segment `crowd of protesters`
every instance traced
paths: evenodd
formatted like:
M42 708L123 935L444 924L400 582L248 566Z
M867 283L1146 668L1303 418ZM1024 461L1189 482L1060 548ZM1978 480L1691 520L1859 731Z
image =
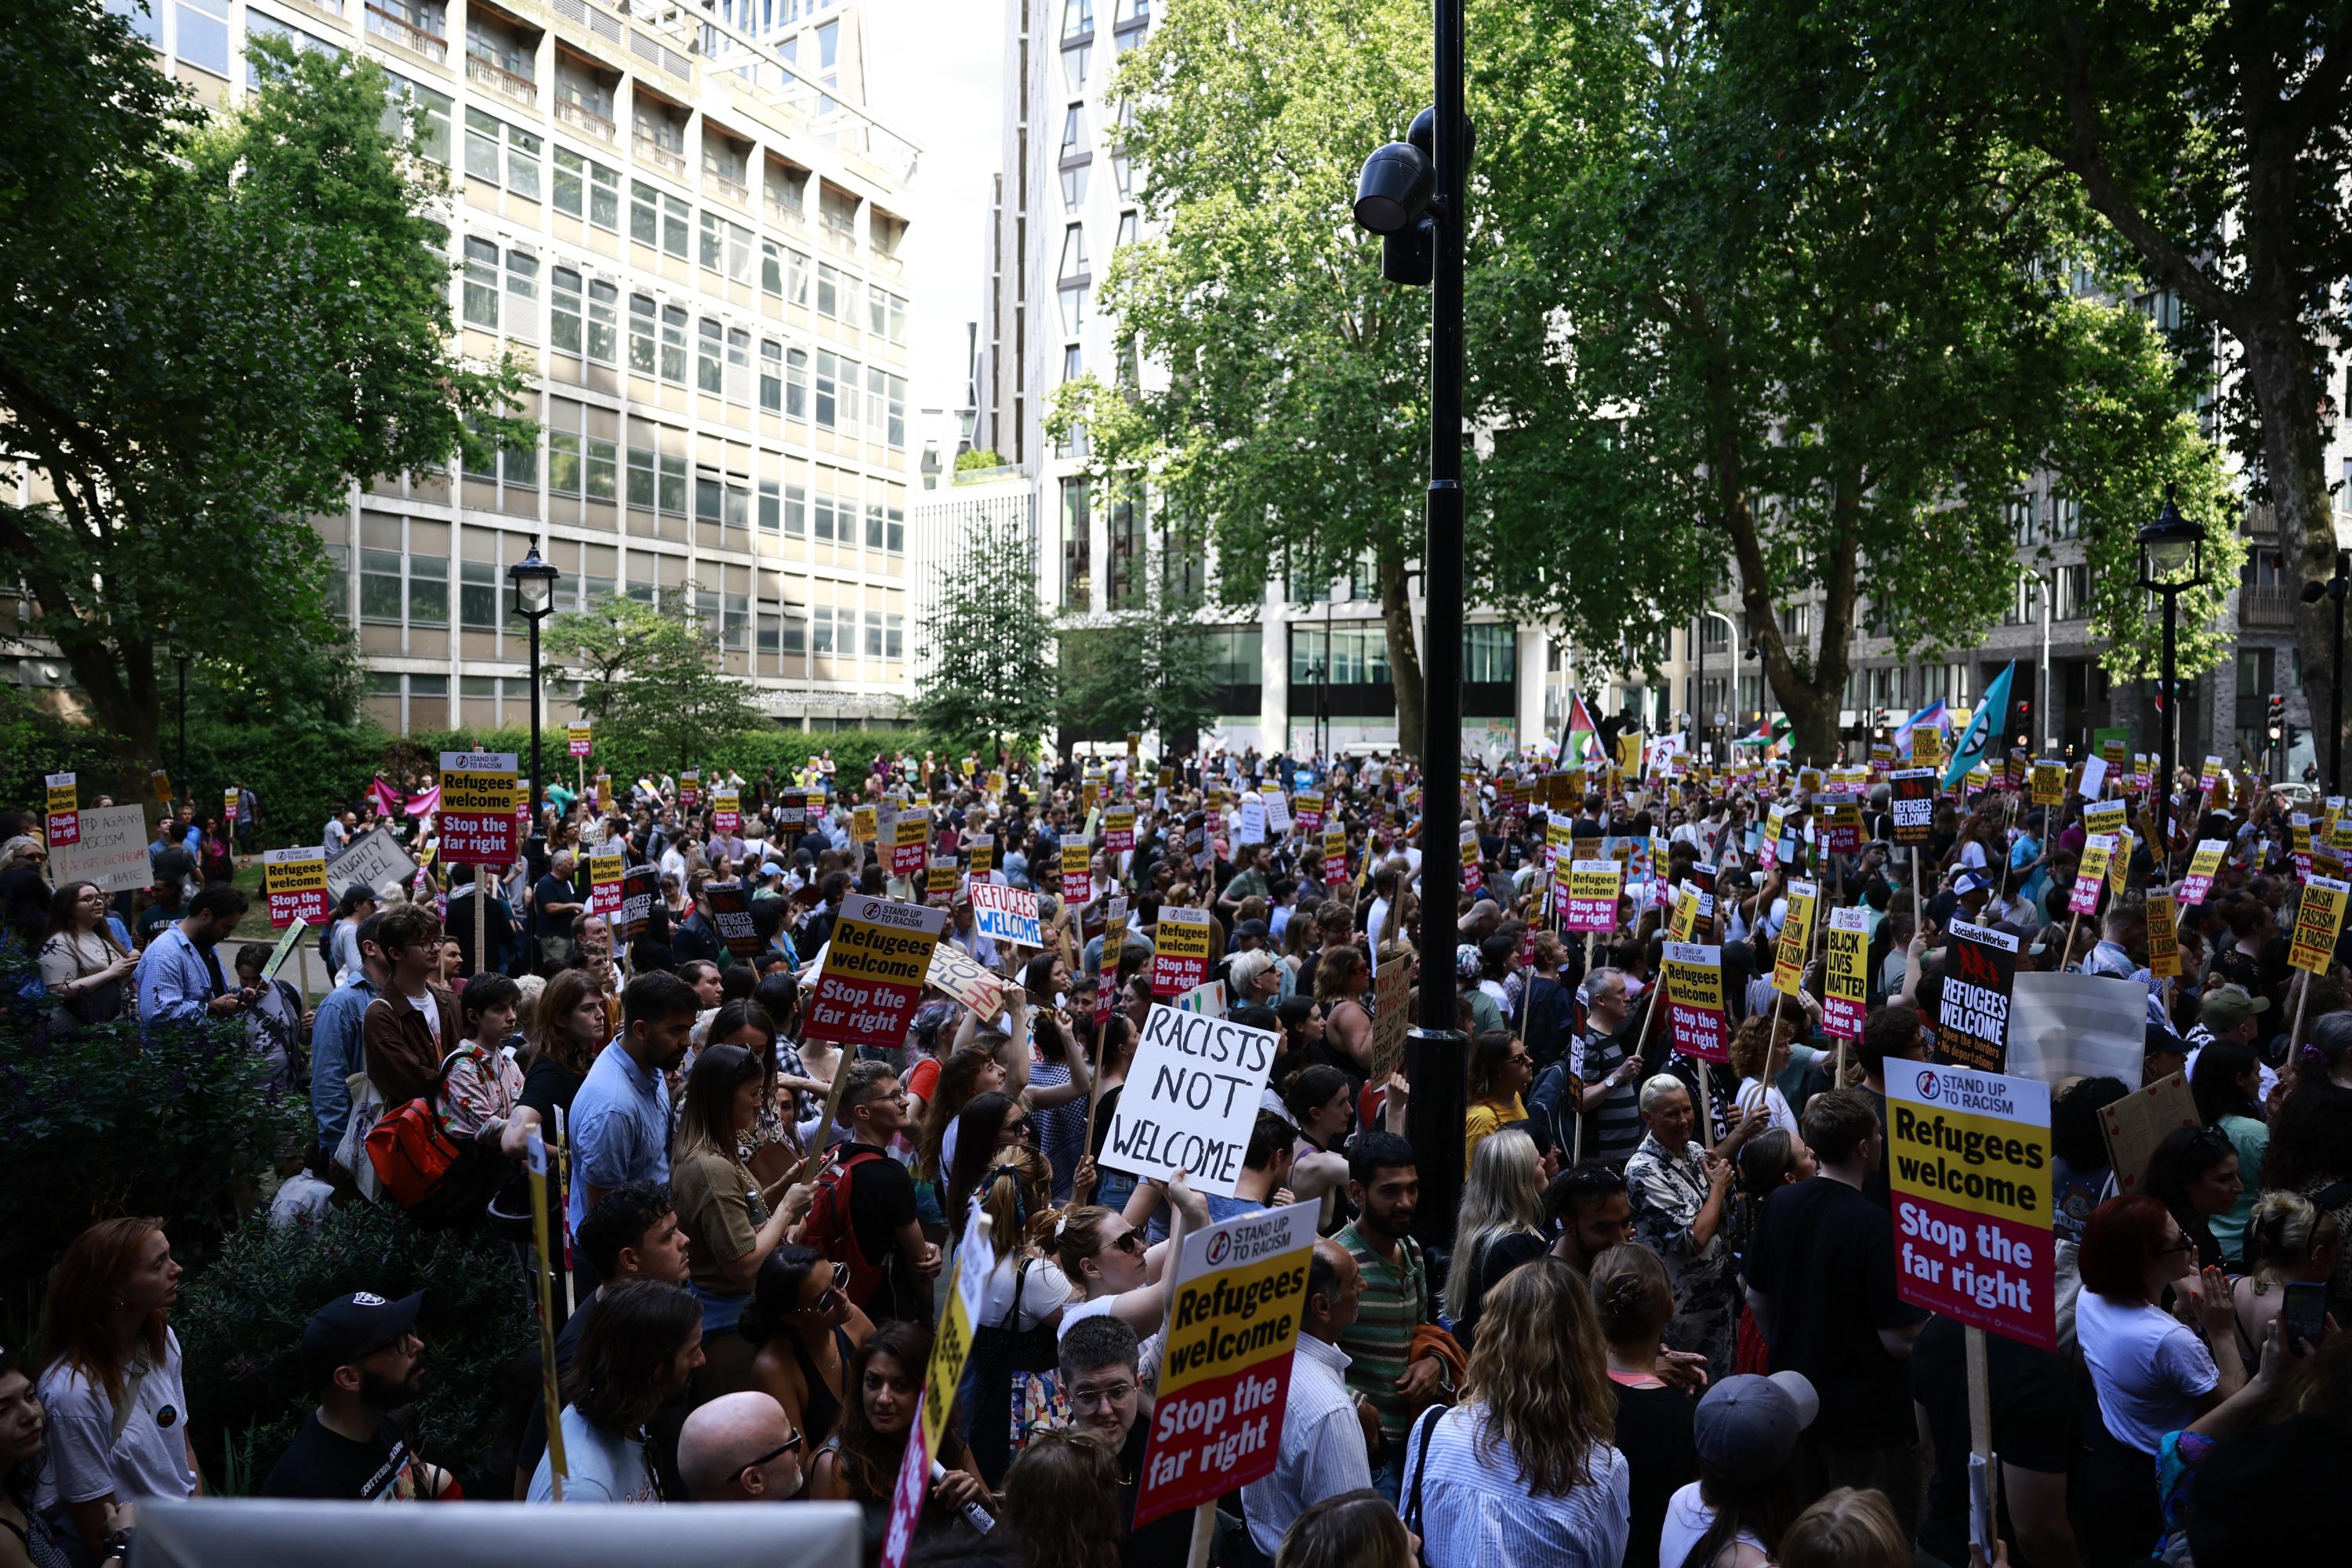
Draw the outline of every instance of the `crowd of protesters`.
M1170 1298L1170 1228L1312 1200L1320 1216L1274 1471L1221 1500L1211 1561L1237 1565L1661 1564L1682 1568L2319 1561L2332 1534L2323 1488L2352 1458L2352 992L2345 949L2323 975L2291 970L2285 939L2323 832L2248 776L2176 780L2170 844L2141 826L2119 894L2083 930L2069 919L2086 802L2025 810L2018 789L1962 785L1915 853L1895 848L1885 784L1871 778L1859 848L1832 854L1791 766L1586 768L1562 791L1537 762L1478 770L1464 800L1461 884L1422 886L1422 780L1395 758L1303 760L1213 753L1149 766L1125 754L1045 769L940 756L877 756L861 778L818 762L793 777L644 777L599 800L549 785L526 854L499 878L438 864L429 821L331 822L330 848L382 825L423 868L401 884L348 890L319 938L334 985L314 1005L259 971L266 947L219 959L247 900L184 836L159 835L153 889L127 918L89 883L51 884L28 817L0 827L7 938L38 956L53 1027L244 1020L261 1070L309 1088L316 1142L268 1207L271 1224L389 1197L363 1152L368 1131L415 1101L462 1154L467 1201L434 1223L504 1228L520 1292L540 1265L507 1194L533 1138L557 1144L551 1197L562 1472L534 1408L499 1494L547 1502L856 1501L876 1562L956 1238L977 1206L994 1251L970 1363L918 1526L916 1562L1136 1565L1186 1563L1192 1519L1132 1525ZM2139 1070L2053 1083L2053 1224L2063 1249L2059 1351L1989 1339L1996 1540L1971 1545L1969 1370L1959 1327L1898 1299L1885 1158L1888 1064L1929 1058L1948 931L1960 921L2015 932L2021 970L2077 970L2147 994ZM50 1273L39 1353L0 1353L0 1566L96 1562L134 1538L136 1503L202 1489L171 1317L181 1274L159 1222L124 1217L89 1230ZM1102 1144L1152 996L1152 942L1161 907L1210 910L1217 1010L1283 1039L1231 1198L1115 1169ZM409 1412L432 1374L416 1299L359 1291L319 1305L299 1348L316 1405L259 1488L272 1497L455 1500L458 1456L421 1454ZM929 990L898 1050L851 1052L803 1031L803 997L849 895L924 901L860 837L857 806L920 797L931 807L929 858L957 863L946 939L1004 981L993 1015ZM1468 1054L1460 1210L1451 1228L1425 1224L1411 1076L1375 1049L1382 972L1402 966L1410 1009L1433 921L1451 949ZM1798 868L1869 921L1865 1026L1843 1047L1823 1031L1819 957L1790 998L1769 981ZM1654 996L1675 891L1707 867L1732 1037L1727 1068L1678 1052ZM1626 867L1613 931L1559 935L1546 872L1551 818ZM2137 1173L2115 1170L2099 1110L2172 1072L2186 1072L2197 1111ZM2179 979L2153 975L2144 900L2215 838L2228 849L2206 899L2180 912ZM995 942L970 917L975 879L1036 890L1045 947ZM623 931L596 908L588 859L617 851L661 889ZM1102 849L1102 807L1139 805L1134 851ZM1064 899L1068 847L1087 847L1088 891ZM1104 947L1108 898L1129 900L1122 942ZM714 788L740 801L735 828L712 820Z

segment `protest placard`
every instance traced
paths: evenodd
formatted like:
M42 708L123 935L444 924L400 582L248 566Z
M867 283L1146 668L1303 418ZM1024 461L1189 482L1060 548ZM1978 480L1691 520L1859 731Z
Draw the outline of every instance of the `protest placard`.
M2178 939L2178 912L2173 895L2167 891L2155 890L2148 893L2146 902L2146 918L2148 945L2148 964L2151 976L2161 980L2179 979L2182 972Z
M1784 804L1775 804L1769 810L1762 835L1756 850L1757 863L1760 869L1772 869L1780 864L1781 842L1789 815L1789 807Z
M1824 851L1836 854L1859 854L1864 842L1864 831L1858 796L1848 792L1822 795L1817 821L1817 834Z
M992 883L974 883L970 889L977 931L993 941L1030 948L1043 947L1038 897L1035 891Z
M988 1238L992 1220L979 1205L973 1205L955 1256L954 1289L950 1292L926 1367L924 1380L890 1501L883 1541L880 1568L901 1568L932 1484L931 1467L955 1408L957 1391L971 1352L975 1328L982 1322L982 1302L996 1257Z
M847 896L838 915L803 1025L809 1036L845 1046L894 1049L905 1045L908 1022L928 977L930 957L948 919L946 910L856 894Z
M1135 1526L1209 1502L1272 1472L1275 1468L1307 1288L1318 1205L1310 1202L1234 1216L1185 1237L1171 1294L1149 1442L1138 1480Z
M614 809L614 796L612 780L609 773L600 772L594 778L593 783L596 811L601 815L609 815Z
M282 929L298 919L316 926L331 917L326 875L326 858L323 847L300 847L268 850L264 853L264 889L271 926Z
M2047 1352L2056 1350L2049 1087L2034 1079L1951 1067L1891 1063L1886 1077L1886 1163L1890 1182L1900 1300Z
M1348 880L1348 838L1345 827L1334 826L1323 831L1322 858L1326 886L1337 886Z
M2034 806L2055 807L2064 800L2067 768L2063 760L2037 759L2032 763L2030 797Z
M2343 925L2347 893L2352 893L2352 886L2340 879L2315 876L2301 890L2288 957L2289 965L2322 976L2327 972Z
M2121 832L2125 826L2127 807L2126 802L2116 799L2092 802L2084 807L2083 821L2086 834L2113 836Z
M678 776L677 803L681 809L690 811L699 805L701 800L700 773L698 769L684 769Z
M2020 943L2018 937L2007 931L1956 921L1947 929L1942 985L1935 1026L1938 1061L1989 1073L2000 1071L2005 1060L2011 994Z
M2151 1157L2166 1137L2180 1127L2200 1125L2201 1121L2185 1072L2177 1072L2100 1108L2100 1125L2116 1180L2117 1195L2129 1196L2145 1190Z
M1775 949L1771 984L1776 993L1793 997L1798 994L1811 947L1812 933L1819 896L1818 883L1792 878L1787 885L1786 915Z
M627 868L621 879L619 908L608 921L616 949L623 949L646 930L654 902L660 895L659 868L650 864Z
M262 967L260 976L262 985L267 986L276 979L278 973L293 955L304 931L311 929L310 923L299 917L287 926Z
M389 828L379 827L354 837L326 864L327 890L331 900L339 901L347 889L358 885L379 890L389 883L408 884L418 868Z
M1381 1087L1402 1068L1410 1025L1410 959L1397 959L1381 968L1376 973L1373 1030L1370 1063L1370 1083Z
M953 895L959 877L959 863L952 856L935 856L928 862L924 887L926 902L946 903Z
M2087 801L2100 798L2105 786L2106 766L2102 758L2092 756L2086 758L2082 764L2077 792Z
M77 837L71 844L51 846L50 877L58 886L68 880L89 881L109 893L145 889L152 884L153 875L147 849L148 835L144 807L136 805L89 808L75 812Z
M757 956L762 945L752 922L751 911L751 889L739 880L705 883L704 892L710 908L713 927L731 957L747 961Z
M1162 907L1157 926L1151 975L1151 994L1156 997L1180 995L1202 983L1207 975L1211 933L1211 916L1205 909Z
M889 874L897 878L912 878L921 874L927 865L929 820L929 810L910 810L899 813L892 826Z
M592 725L587 722L572 722L567 724L568 751L571 755L580 758L586 758L592 754Z
M1297 820L1303 830L1310 834L1323 832L1326 797L1320 791L1306 790L1297 793L1292 803Z
M2086 837L2068 902L2068 913L2073 916L2095 915L2110 862L2116 846L2113 834L2095 834Z
M1105 969L1115 972L1118 955L1124 951L1129 914L1129 900L1123 896L1105 900L1104 911L1105 921L1101 951L1105 960ZM1112 1002L1112 989L1107 982L1101 991L1101 1001L1106 1004Z
M1672 1036L1675 1048L1695 1058L1717 1063L1728 1062L1728 1027L1725 1011L1720 946L1670 941L1664 944L1664 974Z
M1131 853L1135 847L1137 810L1131 805L1110 807L1104 812L1102 821L1104 850L1108 853L1121 854Z
M608 849L602 848L589 855L590 891L587 912L609 918L620 912L623 901L623 882L625 871L625 857L616 839Z
M1869 911L1860 908L1842 908L1832 910L1825 937L1825 967L1822 1008L1822 1027L1835 1038L1860 1040L1865 1014L1868 977Z
M45 774L46 795L47 841L51 849L75 844L79 838L78 774L70 772Z
M1140 1176L1168 1179L1181 1169L1201 1191L1232 1197L1271 1065L1282 1041L1279 1034L1155 1002L1149 1011L1102 1152L1102 1163Z
M983 835L968 846L968 870L973 880L981 880L993 871L996 842L993 835Z
M1560 930L1565 932L1609 932L1614 929L1624 867L1615 859L1570 859L1559 902Z
M173 798L173 786L169 773L165 769L151 770L149 777L151 795L160 804L169 805Z
M1922 726L1914 729L1910 758L1915 764L1932 773L1939 773L1945 762L1945 736L1941 731L1932 726Z
M878 807L871 804L854 806L852 814L852 837L855 843L874 844L877 838Z
M2200 840L2195 847L2189 867L2179 886L2179 900L2181 908L2194 908L2204 901L2220 869L2229 846L2226 840Z
M2107 881L2111 891L2118 897L2126 890L2135 846L2135 836L2129 828L2120 828L2116 832L2116 848L2109 862Z
M1007 981L982 965L952 941L941 941L932 948L926 978L928 985L940 989L985 1020L993 1019L1003 1011Z
M516 753L444 752L440 753L439 837L442 858L448 863L505 868L519 858L517 822L512 809L519 780Z
M1083 839L1074 836L1064 840L1060 853L1061 897L1074 906L1082 906L1093 900L1091 849Z
M723 788L714 788L711 798L713 833L722 835L732 835L740 832L740 792Z
M1237 847L1243 845L1263 843L1265 838L1265 812L1262 799L1251 798L1242 802L1233 829L1233 844Z

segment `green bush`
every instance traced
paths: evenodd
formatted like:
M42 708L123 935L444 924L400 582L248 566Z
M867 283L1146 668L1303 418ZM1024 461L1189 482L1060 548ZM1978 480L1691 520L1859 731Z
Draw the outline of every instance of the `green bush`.
M183 1344L192 1427L206 1473L223 1492L253 1493L290 1441L316 1401L303 1376L299 1351L302 1329L318 1306L339 1295L364 1289L392 1299L425 1291L417 1331L426 1345L425 1391L416 1411L422 1453L457 1472L469 1498L494 1500L510 1496L513 1428L534 1384L518 1363L537 1342L523 1268L511 1247L488 1236L420 1232L396 1209L357 1202L330 1211L316 1223L273 1228L257 1215L229 1235L217 1258L184 1289L173 1322Z
M876 752L921 752L937 749L934 738L917 731L843 731L809 732L782 728L749 731L715 741L689 763L709 771L730 766L752 781L772 763L781 778L829 749L844 775L861 778ZM491 731L415 731L398 740L403 748L415 748L409 765L433 763L441 750L470 749L478 742L487 750L515 752L525 773L529 769L529 731L509 729ZM648 748L606 732L598 732L588 771L607 770L623 794L640 773L677 775L677 759L656 757ZM547 778L571 788L579 773L560 725L541 729L542 763Z
M38 1280L74 1237L96 1220L124 1215L160 1215L184 1259L199 1258L235 1223L238 1208L274 1163L302 1148L310 1135L305 1097L263 1083L242 1023L151 1032L128 1020L54 1037L25 994L35 972L17 943L0 942L0 985L11 1006L0 1023L0 1279Z

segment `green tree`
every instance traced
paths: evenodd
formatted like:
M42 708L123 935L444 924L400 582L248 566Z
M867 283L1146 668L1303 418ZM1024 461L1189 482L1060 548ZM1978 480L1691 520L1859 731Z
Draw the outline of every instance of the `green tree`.
M1048 427L1061 439L1083 426L1100 477L1144 474L1165 509L1203 521L1220 565L1212 593L1222 608L1255 609L1270 580L1329 581L1368 552L1375 563L1402 746L1420 747L1423 701L1408 578L1421 551L1425 480L1428 293L1381 281L1378 242L1355 228L1349 213L1359 162L1373 147L1399 137L1428 97L1428 7L1407 0L1174 0L1145 44L1121 60L1118 86L1135 111L1117 141L1149 178L1142 199L1160 232L1110 258L1100 304L1118 322L1118 363L1164 364L1165 379L1084 377L1061 390ZM1117 654L1119 638L1077 637L1082 653Z
M655 606L619 595L553 618L542 637L547 657L561 675L583 683L582 711L620 753L636 749L666 766L685 767L747 731L772 726L749 683L725 673L719 629L693 616L684 593L672 591Z
M447 188L441 170L404 155L384 118L386 77L362 57L297 53L277 39L253 43L257 89L215 121L157 68L152 49L89 0L30 7L0 35L0 77L11 105L0 134L0 456L37 476L27 504L0 503L0 539L38 610L25 637L54 641L101 730L119 737L126 766L141 773L157 759L163 672L176 653L224 668L230 683L289 655L342 646L324 604L325 554L304 516L342 508L350 484L447 460L473 414L494 439L530 429L499 416L521 384L517 373L462 363L451 348L446 229L426 210Z
M974 448L960 453L954 463L953 472L960 475L970 472L989 470L1007 466L1007 460L1000 454L991 449Z
M2199 351L2221 335L2214 364L2222 421L2247 462L2252 499L2269 505L2303 581L2332 576L2338 545L2325 462L2331 431L2343 412L2334 380L2351 321L2345 285L2352 267L2352 10L2340 0L2264 5L2203 0L1867 1L1841 10L1846 25L1872 37L1870 109L1882 127L1963 117L1982 122L2040 159L2042 176L2060 183L2096 216L2085 225L2103 279L2180 307L2180 339ZM2332 619L2314 612L2298 622L2297 661L2315 719L2329 708ZM1810 27L1819 8L1785 0L1771 7L1792 34ZM2119 582L2114 608L2147 620L2137 595ZM2234 517L2208 510L2204 520L2224 539L2235 534Z
M936 597L919 623L919 662L910 714L920 727L945 740L956 750L972 750L992 761L1000 744L1031 752L1054 720L1055 676L1047 657L1053 628L1041 603L1035 560L1025 521L984 521L970 530L937 570Z
M2128 578L2129 531L2161 481L2180 482L2194 505L2216 506L2225 487L2216 452L2197 435L2183 366L2136 312L2073 297L2065 288L2066 212L2003 141L1961 121L1913 126L1896 142L1864 106L1864 41L1751 5L1705 9L1605 0L1579 14L1554 6L1535 26L1487 28L1489 97L1540 103L1485 167L1491 223L1476 237L1474 303L1492 348L1484 411L1498 432L1482 476L1498 553L1537 563L1499 589L1567 626L1580 642L1633 664L1729 575L1801 757L1831 758L1858 634L1885 635L1904 652L1968 645L2016 590L2010 506L2031 473L2048 469L2094 519L2090 555L2102 590ZM2106 607L2112 666L2126 673L2141 647L2118 595ZM1780 612L1800 592L1819 588L1819 625L1798 636ZM2220 655L2209 637L2184 649L2192 670ZM1629 628L1629 600L1662 613Z
M1131 732L1158 734L1163 754L1184 751L1219 718L1219 683L1209 641L1217 629L1204 616L1204 602L1171 568L1175 559L1163 547L1136 563L1139 590L1110 613L1066 627L1060 635L1057 702L1061 725L1085 740L1112 740Z

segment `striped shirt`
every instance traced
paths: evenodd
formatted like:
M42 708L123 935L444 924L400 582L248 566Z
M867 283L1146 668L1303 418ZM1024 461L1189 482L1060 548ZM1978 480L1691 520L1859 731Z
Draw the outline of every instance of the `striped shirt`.
M1362 1395L1375 1409L1384 1439L1402 1438L1411 1415L1396 1382L1405 1373L1414 1331L1428 1319L1428 1287L1425 1265L1416 1240L1408 1236L1400 1241L1399 1267L1392 1267L1359 1229L1360 1222L1350 1222L1332 1237L1356 1258L1365 1286L1355 1322L1342 1332L1338 1344L1349 1359L1345 1377L1349 1389Z
M1611 1092L1597 1109L1590 1113L1586 1155L1622 1166L1639 1146L1647 1130L1640 1116L1638 1079L1630 1079ZM1582 1048L1581 1082L1597 1086L1628 1058L1625 1040L1615 1035L1588 1034Z
M1588 1480L1559 1495L1532 1493L1521 1477L1518 1461L1507 1440L1489 1430L1490 1417L1484 1405L1433 1409L1425 1419L1433 1423L1424 1463L1418 1431L1409 1438L1400 1495L1410 1500L1418 1483L1423 1509L1416 1528L1423 1540L1423 1561L1435 1568L1614 1568L1623 1559L1631 1527L1630 1466L1619 1449L1596 1440L1587 1453Z

